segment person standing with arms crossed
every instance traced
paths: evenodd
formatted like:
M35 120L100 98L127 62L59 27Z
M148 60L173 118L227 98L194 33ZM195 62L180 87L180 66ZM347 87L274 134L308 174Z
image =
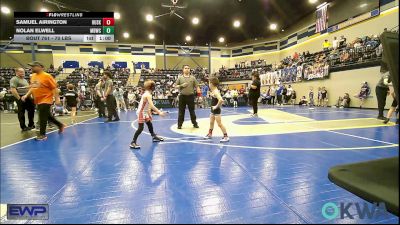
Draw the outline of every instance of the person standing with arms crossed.
M111 72L107 71L106 70L103 74L104 85L103 98L101 99L103 102L105 101L107 105L108 116L108 120L105 122L118 121L120 121L119 116L117 112L116 105L116 100L113 94L114 87L113 86L113 82L111 79ZM116 119L112 120L113 116Z
M105 109L105 99L103 98L103 94L102 92L104 84L103 78L100 78L98 83L96 84L95 89L96 95L96 99L98 111L99 116L97 117L102 118L102 117L106 118Z
M22 96L24 96L29 90L29 85L28 81L24 78L25 76L25 70L22 68L17 68L16 71L16 76L11 79L10 82L10 90L14 97L15 97L18 107L18 118L20 125L21 130L23 131L27 131L35 128L34 123L34 118L35 106L33 102L33 100L30 96L25 99L25 101L22 101ZM25 111L28 111L28 118L29 122L27 127L25 121Z
M38 61L34 61L34 62L27 64L32 67L31 86L30 90L20 99L25 102L27 98L32 94L33 94L35 104L39 105L38 106L39 118L40 130L39 134L36 138L36 140L41 141L47 139L46 132L46 128L48 120L49 121L57 125L59 129L59 133L62 133L64 131L65 125L56 119L52 114L50 110L54 100L56 105L61 105L57 84L54 78L49 74L44 71L44 65Z
M258 99L260 96L260 89L261 85L259 76L258 72L253 72L252 75L252 85L251 83L249 94L250 102L253 108L253 112L252 117L258 117Z
M183 68L183 75L179 76L175 84L175 88L179 89L180 92L179 97L179 104L178 125L178 129L182 129L182 125L184 121L185 112L186 106L187 105L189 110L192 123L194 128L199 128L198 124L196 120L195 107L195 89L196 91L199 84L195 77L194 76L190 74L190 68L188 65L184 65Z

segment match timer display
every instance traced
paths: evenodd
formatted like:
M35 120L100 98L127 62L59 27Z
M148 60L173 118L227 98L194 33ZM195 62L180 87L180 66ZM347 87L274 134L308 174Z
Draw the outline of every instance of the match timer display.
M14 12L14 28L15 26L14 39L15 42L114 42L114 29L115 21L113 12Z

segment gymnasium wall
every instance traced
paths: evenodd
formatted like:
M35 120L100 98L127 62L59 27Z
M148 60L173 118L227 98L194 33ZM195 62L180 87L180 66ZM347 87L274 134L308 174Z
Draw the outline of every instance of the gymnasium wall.
M133 66L132 61L137 62L150 62L150 67L154 68L156 64L154 56L136 56L129 54L76 54L54 53L53 56L54 66L56 67L62 65L63 61L67 61L70 60L75 61L79 61L81 67L88 67L88 63L91 61L103 61L105 68L108 64L111 66L113 61L120 61L127 62L127 66L133 71ZM74 69L67 69L66 73Z
M349 93L351 100L351 107L359 107L359 101L354 95L358 94L360 90L362 83L366 81L368 82L371 89L371 97L365 102L364 107L367 108L377 108L377 103L375 91L375 87L378 82L380 78L380 67L372 67L368 68L353 70L344 71L331 73L329 79L320 80L316 80L305 82L291 84L293 88L297 94L297 103L301 97L305 95L308 100L308 92L312 86L315 94L319 86L320 87L325 87L328 92L329 105L335 105L337 100L340 96L344 96L344 93ZM391 101L391 97L389 97L387 101L387 106L386 108L390 107ZM267 86L262 86L261 91L269 89ZM317 99L316 94L314 99Z
M14 58L24 65L25 67L27 63L28 63L32 61L32 55L27 53L7 53L9 54L4 53L0 53L0 67L20 67L21 65L12 58ZM49 65L53 63L53 55L50 53L37 53L36 56L36 60L40 61L44 63L46 67L51 66Z
M208 62L208 57L195 57L189 58L191 57L175 56L167 56L166 59L166 68L170 68L181 69L183 65L188 65L192 68L196 68L199 64L202 68L208 68L209 60ZM164 57L162 56L156 56L156 67L162 69L164 68Z

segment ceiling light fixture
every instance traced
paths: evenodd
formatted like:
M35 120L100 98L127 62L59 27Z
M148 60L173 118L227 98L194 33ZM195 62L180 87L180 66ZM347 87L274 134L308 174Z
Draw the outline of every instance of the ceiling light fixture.
M234 27L236 28L240 27L241 24L239 20L235 20L233 24Z
M199 24L199 18L195 17L192 19L192 23L195 25Z
M153 19L153 15L149 14L147 14L146 17L146 21L150 22L153 21L154 17Z
M120 19L121 17L120 13L116 12L114 12L114 19Z
M9 14L10 13L10 9L7 7L6 6L2 6L1 8L1 12L5 14Z
M151 39L151 40L155 39L155 35L152 33L150 34L149 35L149 39Z

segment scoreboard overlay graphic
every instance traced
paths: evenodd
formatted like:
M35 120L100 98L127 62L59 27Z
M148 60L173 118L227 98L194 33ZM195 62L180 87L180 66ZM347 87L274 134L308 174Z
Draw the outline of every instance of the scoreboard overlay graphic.
M114 42L114 12L31 12L14 12L14 41L19 42L71 42Z

